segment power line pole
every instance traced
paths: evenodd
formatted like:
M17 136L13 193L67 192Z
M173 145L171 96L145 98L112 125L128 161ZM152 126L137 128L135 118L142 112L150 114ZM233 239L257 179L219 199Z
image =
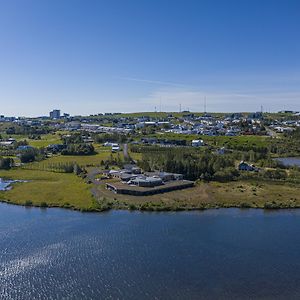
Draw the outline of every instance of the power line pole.
M160 96L160 113L162 109L162 100Z

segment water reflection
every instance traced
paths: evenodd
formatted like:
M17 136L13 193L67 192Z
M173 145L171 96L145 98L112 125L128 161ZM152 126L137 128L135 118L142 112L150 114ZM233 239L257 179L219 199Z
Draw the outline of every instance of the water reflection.
M262 210L219 209L196 212L158 213L115 211L98 214L89 214L57 209L42 210L35 208L26 209L18 206L0 204L0 299L7 299L246 299L258 298L265 299L298 299L300 295L300 238L298 233L300 225L300 210L279 210L266 213Z

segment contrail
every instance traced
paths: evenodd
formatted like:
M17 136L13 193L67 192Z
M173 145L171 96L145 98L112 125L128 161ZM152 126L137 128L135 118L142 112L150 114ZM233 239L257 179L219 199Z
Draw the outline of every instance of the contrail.
M139 82L154 84L169 86L180 87L184 87L197 88L194 86L192 86L179 83L165 81L153 80L144 79L131 77L116 77L123 80Z

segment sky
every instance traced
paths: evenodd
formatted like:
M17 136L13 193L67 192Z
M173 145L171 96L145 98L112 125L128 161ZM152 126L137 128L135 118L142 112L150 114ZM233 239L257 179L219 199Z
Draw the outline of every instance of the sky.
M206 97L207 111L214 112L247 111L259 111L263 105L263 111L300 110L300 0L134 0L0 0L0 114L23 116L47 115L50 110L57 108L74 115L86 115L106 112L179 111L181 103L182 110L203 111Z

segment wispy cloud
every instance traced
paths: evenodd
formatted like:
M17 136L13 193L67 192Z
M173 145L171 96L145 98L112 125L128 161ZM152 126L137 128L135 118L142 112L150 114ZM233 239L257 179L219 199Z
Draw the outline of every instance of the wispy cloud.
M152 80L140 78L128 77L116 77L119 79L130 81L143 83L147 83L156 85L167 86L179 87L194 88L192 87L197 88L194 86L188 85L180 83L166 81L156 80Z
M247 92L243 93L239 93L228 91L211 91L213 90L200 91L180 88L166 87L155 90L140 100L145 105L155 107L162 106L162 110L171 111L177 111L180 103L183 109L189 109L193 111L204 111L204 100L206 97L207 111L220 111L224 112L231 111L254 111L259 110L262 104L265 109L275 111L285 108L285 103L289 103L289 108L296 110L299 108L300 91L285 93L287 92L274 92L270 90L269 92L255 93Z

